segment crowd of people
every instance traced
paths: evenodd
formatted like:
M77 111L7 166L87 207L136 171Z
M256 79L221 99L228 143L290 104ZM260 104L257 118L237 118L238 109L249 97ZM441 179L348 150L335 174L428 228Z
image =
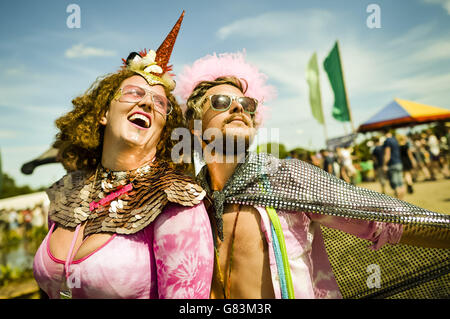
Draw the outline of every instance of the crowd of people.
M28 231L36 227L41 227L46 224L47 214L47 208L42 204L37 204L31 208L17 210L15 209L0 209L0 228L2 232L7 231L14 231L21 237L25 237Z
M359 180L370 182L377 180L380 184L382 193L386 193L386 187L388 183L398 198L402 199L406 193L412 194L414 190L414 183L418 181L432 181L438 178L450 178L450 173L448 165L450 159L449 144L450 140L448 130L446 134L437 134L428 129L420 133L396 134L390 130L385 130L367 142L370 154L369 159L364 159L356 152L354 147L337 147L333 150L323 149L318 152L307 152L299 153L292 150L287 157L300 159L322 168L329 173L350 183L357 184Z
M385 131L383 135L379 137L375 137L373 141L375 145L372 152L376 171L376 176L384 193L386 181L389 181L391 187L398 198L402 199L406 192L411 193L415 192L413 186L415 182L419 180L428 181L436 180L438 177L449 178L450 176L448 165L449 159L449 140L448 135L437 136L430 130L426 130L425 132L405 135L400 134L396 135L389 131Z
M305 152L300 154L292 150L286 158L289 159L298 159L310 163L323 169L329 173L349 183L356 184L357 182L358 168L361 168L361 162L355 163L360 160L356 154L355 156L353 147L338 147L334 150L326 149L322 149L318 152Z

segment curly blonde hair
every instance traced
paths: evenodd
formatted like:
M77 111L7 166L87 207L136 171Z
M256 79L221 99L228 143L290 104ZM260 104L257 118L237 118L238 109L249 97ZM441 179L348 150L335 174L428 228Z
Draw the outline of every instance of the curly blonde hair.
M104 133L104 126L99 121L101 117L105 115L116 92L124 80L137 74L133 72L125 69L114 73L98 78L84 94L72 100L73 110L57 119L55 123L59 131L56 136L56 140L53 147L59 148L58 159L63 165L67 171L84 170L94 170L101 161ZM167 162L171 168L182 170L188 172L190 168L186 163L174 163L171 159L171 151L176 142L170 138L173 130L179 127L186 127L181 109L175 98L169 90L165 88L166 95L173 107L173 111L166 117L166 124L161 133L160 140L157 145L156 150L156 157L160 160Z

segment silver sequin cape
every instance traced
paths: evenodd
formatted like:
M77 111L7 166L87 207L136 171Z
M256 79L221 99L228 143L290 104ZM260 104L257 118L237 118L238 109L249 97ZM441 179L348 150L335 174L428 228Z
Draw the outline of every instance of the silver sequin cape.
M199 182L213 202L215 210L215 219L219 236L223 240L223 224L222 217L224 204L232 203L273 208L283 210L314 213L373 221L414 225L420 228L449 231L450 227L450 215L441 214L424 209L380 193L351 185L329 174L317 167L299 160L281 160L269 154L248 152L244 163L239 164L232 176L228 181L222 191L211 191L208 183L207 166L203 167L197 178ZM425 248L406 245L388 245L375 252L368 250L368 242L337 230L322 227L326 249L337 281L343 296L349 298L437 298L450 296L450 251L446 249ZM383 285L378 289L369 289L366 281L368 276L367 267L374 264L379 265L383 273ZM350 254L342 253L351 250Z

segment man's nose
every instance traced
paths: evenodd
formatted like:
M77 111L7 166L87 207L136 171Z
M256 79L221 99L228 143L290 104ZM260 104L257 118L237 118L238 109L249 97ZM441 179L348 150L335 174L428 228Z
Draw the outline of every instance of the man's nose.
M238 100L233 100L230 107L230 113L243 113L244 111L244 109L241 104L236 101Z
M137 105L146 111L151 111L154 107L154 105L151 94L147 94Z

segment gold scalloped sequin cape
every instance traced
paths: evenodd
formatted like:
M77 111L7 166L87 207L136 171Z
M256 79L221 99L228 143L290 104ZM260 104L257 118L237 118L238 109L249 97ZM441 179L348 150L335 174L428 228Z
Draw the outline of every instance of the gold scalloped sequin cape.
M106 170L102 169L96 174L92 172L75 171L68 174L52 185L47 191L50 200L49 215L50 220L65 228L72 229L87 220L83 238L89 235L102 232L124 234L133 234L148 226L162 211L165 206L170 202L186 206L193 206L200 203L206 192L190 177L168 167L167 163L161 162L153 162L147 170L131 172L130 178L119 181L118 186L111 189L107 192L102 189L102 183L114 182L114 180L106 180L101 178L108 175ZM98 203L109 196L114 198L110 201L95 205L93 210L92 202ZM132 183L132 189L126 192L120 191L121 187L129 187ZM117 175L126 175L126 172L113 172ZM110 194L117 192L121 195L116 197Z
M221 191L213 191L209 188L206 165L200 172L197 179L213 203L215 210L215 222L219 236L223 240L222 225L223 204L230 203L273 208L283 210L321 214L341 217L406 225L417 233L429 235L432 239L450 240L450 215L441 214L424 209L383 194L349 184L329 174L317 167L299 160L281 160L265 153L248 153L244 163L239 164L235 171ZM341 231L321 226L326 251L343 298L450 298L450 249L426 248L404 244L386 245L375 251L368 249L372 243ZM379 268L379 285L371 285L371 270L374 266Z

